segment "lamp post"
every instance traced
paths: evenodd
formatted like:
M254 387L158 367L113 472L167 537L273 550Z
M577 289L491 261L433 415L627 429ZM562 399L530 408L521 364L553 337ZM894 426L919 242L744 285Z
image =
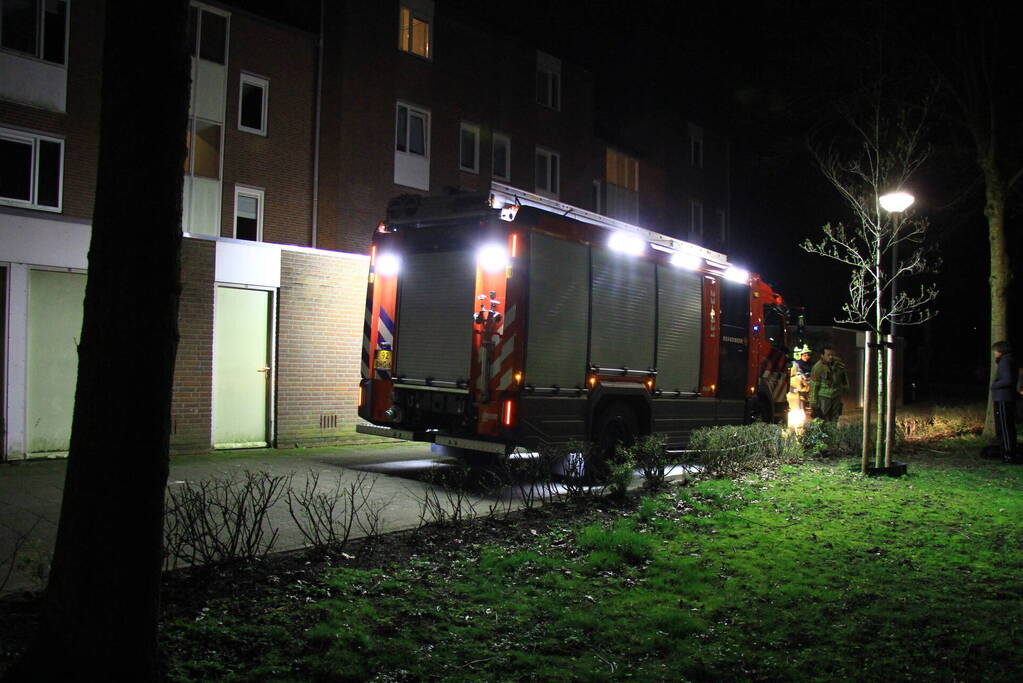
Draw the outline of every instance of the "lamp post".
M889 334L885 344L887 352L886 365L886 386L887 402L886 407L885 468L891 468L891 457L894 441L895 417L895 398L894 375L896 330L897 326L894 315L897 299L898 245L899 230L901 226L901 214L909 208L915 201L914 195L899 191L880 196L878 200L882 208L893 215L892 255L891 268L891 294Z

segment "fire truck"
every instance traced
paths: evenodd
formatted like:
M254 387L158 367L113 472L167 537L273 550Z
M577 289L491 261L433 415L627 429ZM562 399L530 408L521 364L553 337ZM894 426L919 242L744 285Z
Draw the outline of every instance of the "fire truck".
M669 449L684 448L694 427L785 420L788 385L788 310L782 297L762 278L730 263L724 254L495 182L488 193L432 197L404 196L392 201L371 245L359 398L360 432L434 444L475 454L503 456L581 440L611 446L643 434L665 434Z

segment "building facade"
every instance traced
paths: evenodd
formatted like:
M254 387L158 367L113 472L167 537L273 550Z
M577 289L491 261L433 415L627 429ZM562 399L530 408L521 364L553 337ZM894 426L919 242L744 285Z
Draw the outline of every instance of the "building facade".
M181 333L174 383L171 444L175 452L270 445L305 446L342 442L353 435L361 350L361 332L370 238L390 199L401 194L433 194L487 191L493 180L685 238L696 235L678 204L699 194L702 175L686 176L648 145L608 144L594 135L593 76L568 60L449 12L443 2L354 0L325 4L318 27L299 27L225 4L192 2L189 25L192 77L184 173ZM8 459L63 454L69 441L99 142L103 3L83 0L0 0L0 265L0 355L1 453ZM145 248L143 218L138 243L125 249Z

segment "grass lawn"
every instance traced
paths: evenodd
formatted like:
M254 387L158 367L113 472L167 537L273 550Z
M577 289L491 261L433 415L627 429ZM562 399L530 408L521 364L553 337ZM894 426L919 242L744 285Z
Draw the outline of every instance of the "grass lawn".
M247 590L212 596L193 609L171 609L162 632L172 680L580 680L857 679L1015 680L1022 669L1023 468L979 459L977 437L956 437L927 444L905 454L911 473L902 479L862 478L842 462L813 462L738 481L710 480L616 508L597 501L585 514L546 514L520 519L507 540L454 529L446 542L433 544L394 564L261 574Z

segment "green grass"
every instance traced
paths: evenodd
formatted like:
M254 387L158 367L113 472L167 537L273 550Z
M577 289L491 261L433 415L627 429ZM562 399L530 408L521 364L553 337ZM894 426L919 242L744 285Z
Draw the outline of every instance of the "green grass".
M179 656L172 662L172 678L179 680L537 680L783 679L788 680L1010 680L1023 668L1023 497L1023 469L975 458L981 442L973 436L937 442L908 456L910 476L898 479L860 477L843 462L785 466L766 479L713 480L641 500L633 512L607 511L586 523L537 534L529 545L489 544L422 556L398 568L330 570L319 585L287 585L253 606L247 619L232 618L227 604L212 603L199 620L181 619L165 627L165 644Z

